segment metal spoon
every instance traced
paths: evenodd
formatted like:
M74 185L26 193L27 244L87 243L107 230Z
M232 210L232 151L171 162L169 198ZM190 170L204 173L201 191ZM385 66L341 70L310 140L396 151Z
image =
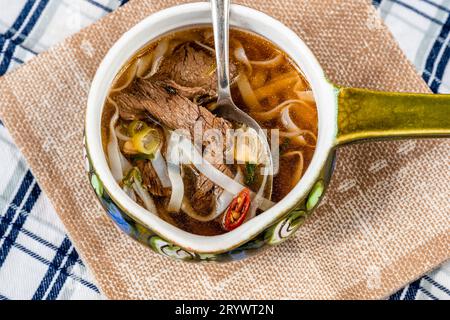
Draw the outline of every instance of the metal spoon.
M231 96L229 74L229 26L230 0L211 0L212 16L216 58L218 85L218 93L217 108L214 110L215 114L233 122L242 124L254 129L258 134L268 156L268 165L270 169L265 190L266 196L270 198L272 192L273 176L272 170L273 168L273 161L266 135L262 129L256 121L246 113L239 109L234 103Z

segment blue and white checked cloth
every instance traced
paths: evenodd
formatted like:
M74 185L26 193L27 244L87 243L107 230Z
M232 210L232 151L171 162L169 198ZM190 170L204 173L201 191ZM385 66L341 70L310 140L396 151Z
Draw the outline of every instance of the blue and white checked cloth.
M102 297L93 280L67 236L63 226L50 203L34 178L20 152L14 144L5 127L0 123L0 299L101 299ZM0 76L12 70L71 34L88 25L123 4L125 0L0 0ZM450 0L373 0L381 16L399 42L401 47L434 92L450 93ZM450 299L450 262L440 268L416 281L393 295L390 299Z

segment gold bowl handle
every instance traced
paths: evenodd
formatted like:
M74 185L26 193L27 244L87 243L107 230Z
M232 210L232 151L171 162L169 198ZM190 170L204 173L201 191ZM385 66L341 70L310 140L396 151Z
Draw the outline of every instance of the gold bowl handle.
M355 142L374 139L378 140L385 139L420 137L435 137L450 136L450 94L434 94L400 93L375 91L364 89L337 87L338 119L336 143L340 145Z

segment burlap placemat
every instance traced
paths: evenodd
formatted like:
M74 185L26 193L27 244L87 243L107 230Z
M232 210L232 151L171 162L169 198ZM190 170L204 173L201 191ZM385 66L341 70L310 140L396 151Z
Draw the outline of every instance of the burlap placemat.
M129 28L151 13L181 1L135 0L0 80L0 116L12 134L42 186L51 200L82 257L93 272L102 291L109 298L325 298L381 298L449 258L449 140L374 143L343 148L339 151L336 172L325 200L315 214L293 239L261 255L241 262L223 265L186 264L156 255L117 230L99 206L85 176L82 155L82 133L88 90L98 64L115 40ZM288 25L308 43L331 79L340 84L403 91L428 91L427 87L405 58L386 29L379 21L368 0L245 0L240 2L268 13Z

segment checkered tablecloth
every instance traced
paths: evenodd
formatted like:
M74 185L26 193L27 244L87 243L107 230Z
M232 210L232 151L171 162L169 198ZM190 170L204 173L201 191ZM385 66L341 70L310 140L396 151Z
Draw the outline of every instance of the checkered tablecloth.
M63 226L46 196L41 190L20 152L9 135L7 129L0 123L0 299L102 299L101 295L89 271L84 265L66 234ZM14 69L53 45L122 5L127 0L0 0L0 76ZM381 16L395 36L401 47L434 92L450 93L450 67L447 67L450 55L450 0L373 0ZM450 263L417 280L389 298L393 299L450 299Z

